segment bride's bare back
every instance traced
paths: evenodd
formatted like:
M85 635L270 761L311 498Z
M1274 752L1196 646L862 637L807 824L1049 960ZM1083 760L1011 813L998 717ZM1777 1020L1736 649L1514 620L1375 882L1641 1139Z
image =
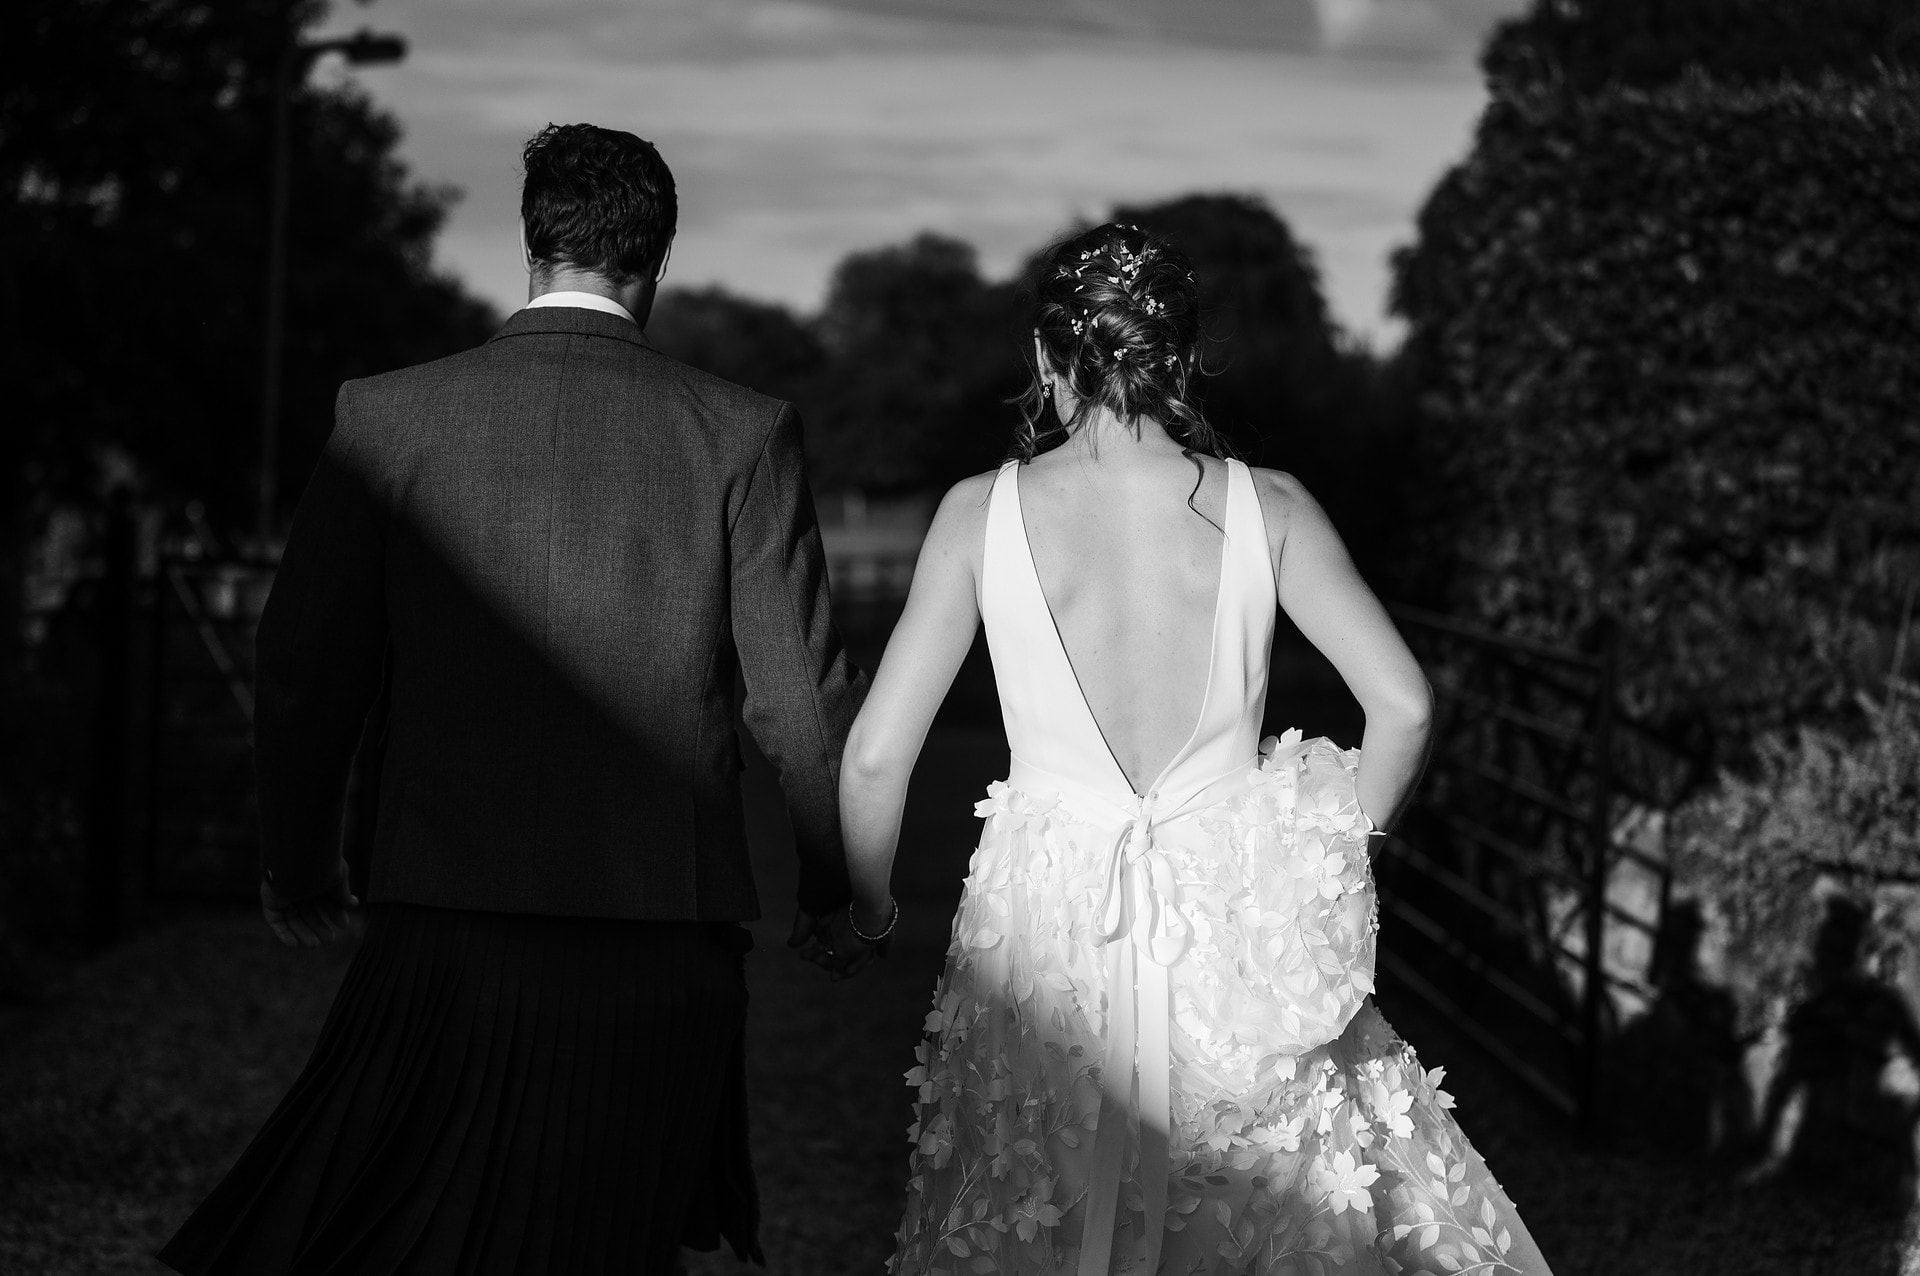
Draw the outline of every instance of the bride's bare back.
M1136 792L1146 793L1190 737L1206 696L1220 575L1227 482L1227 466L1212 458L1200 458L1204 473L1176 450L1120 446L1093 454L1073 446L1045 454L1024 467L1020 476L1021 512L1042 589L1083 695L1116 761Z

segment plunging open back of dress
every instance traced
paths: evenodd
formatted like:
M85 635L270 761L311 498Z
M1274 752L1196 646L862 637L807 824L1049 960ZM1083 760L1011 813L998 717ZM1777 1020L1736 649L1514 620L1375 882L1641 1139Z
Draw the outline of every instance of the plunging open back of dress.
M1510 1202L1446 1111L1452 1102L1371 1004L1376 906L1354 781L1359 756L1324 739L1259 739L1277 602L1263 514L1247 467L1230 460L1206 689L1190 735L1143 793L1135 790L1100 730L1043 593L1021 513L1018 464L1004 466L991 488L980 599L1011 752L1011 773L976 808L985 819L911 1083L920 1093L908 1198L893 1270L900 1273L1254 1273L1545 1272L1547 1268Z

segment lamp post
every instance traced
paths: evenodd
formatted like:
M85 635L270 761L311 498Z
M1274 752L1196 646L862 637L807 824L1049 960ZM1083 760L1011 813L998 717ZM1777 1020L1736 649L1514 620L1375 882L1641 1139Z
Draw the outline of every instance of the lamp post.
M405 38L363 30L349 37L288 43L277 65L273 92L272 175L265 308L256 529L263 550L273 530L277 492L278 437L285 336L285 313L291 171L290 140L290 101L294 90L318 59L331 51L341 53L351 65L372 65L399 62L406 54Z

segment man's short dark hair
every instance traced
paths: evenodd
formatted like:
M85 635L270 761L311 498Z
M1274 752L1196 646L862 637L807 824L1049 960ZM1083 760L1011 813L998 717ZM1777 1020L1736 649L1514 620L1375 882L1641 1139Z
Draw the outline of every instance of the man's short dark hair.
M570 265L624 283L655 270L673 238L678 214L673 176L654 145L632 134L585 124L549 125L527 143L523 155L524 179L521 208L528 250L536 266Z

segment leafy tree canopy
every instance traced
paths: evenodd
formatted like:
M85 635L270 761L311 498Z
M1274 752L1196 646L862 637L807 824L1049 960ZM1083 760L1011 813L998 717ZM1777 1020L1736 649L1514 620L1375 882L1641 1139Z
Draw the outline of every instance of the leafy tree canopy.
M827 355L814 330L783 306L744 298L717 287L698 289L669 289L658 296L647 326L648 341L663 352L695 367L778 398L799 402L807 397Z
M1011 282L985 281L970 246L939 234L923 234L905 243L849 255L834 272L822 311L808 318L716 289L663 293L648 331L660 348L699 367L798 403L809 425L808 449L817 485L879 492L939 488L996 464L1006 455L1017 415L1008 401L1024 389L1029 375L1031 290L1045 252L1036 252ZM1200 278L1209 344L1202 390L1207 411L1249 461L1292 469L1322 498L1364 557L1378 530L1383 430L1394 419L1386 375L1367 355L1344 348L1329 317L1312 257L1271 209L1254 198L1196 194L1158 205L1118 208L1112 216L1165 234L1189 252Z
M1151 206L1120 207L1113 217L1169 237L1189 255L1198 274L1209 346L1202 364L1212 373L1201 382L1205 411L1250 463L1293 472L1318 497L1366 567L1382 570L1389 520L1382 520L1383 494L1397 483L1387 442L1406 414L1398 409L1392 370L1344 342L1328 311L1314 256L1273 209L1256 197L1203 193ZM1393 571L1375 570L1384 585L1401 586Z
M273 82L282 51L325 14L318 0L19 0L0 8L0 232L10 249L0 261L0 341L16 392L0 470L13 509L27 509L27 494L89 489L103 451L120 452L158 489L206 499L216 522L244 523L259 417ZM341 380L405 365L473 344L492 327L491 312L429 266L430 248L454 194L414 183L394 155L399 128L356 90L297 86L291 104L293 212L290 228L287 348L280 471L289 506L331 424L332 395Z
M1920 571L1920 364L1920 111L1905 80L1845 87L1784 85L1739 90L1693 80L1655 91L1611 89L1586 97L1535 94L1496 102L1484 118L1472 157L1446 177L1422 213L1420 246L1399 260L1398 297L1423 374L1425 426L1415 442L1440 500L1431 533L1454 554L1454 608L1502 626L1570 641L1603 611L1623 621L1625 689L1634 708L1678 724L1712 724L1730 761L1770 728L1849 718L1855 691L1883 680L1903 646L1897 641Z
M1782 78L1809 79L1832 73L1855 76L1878 65L1920 67L1920 8L1910 0L1536 0L1530 12L1500 26L1483 55L1483 67L1497 89L1560 83L1584 92L1608 83L1644 87L1670 83L1692 68L1726 84L1765 84Z
M812 396L818 469L828 484L886 490L935 486L992 466L1006 453L1013 410L1004 403L1026 383L1025 311L1011 284L990 284L980 276L973 248L952 238L924 232L908 243L850 255L835 269L816 328L831 357L832 371L817 383Z

